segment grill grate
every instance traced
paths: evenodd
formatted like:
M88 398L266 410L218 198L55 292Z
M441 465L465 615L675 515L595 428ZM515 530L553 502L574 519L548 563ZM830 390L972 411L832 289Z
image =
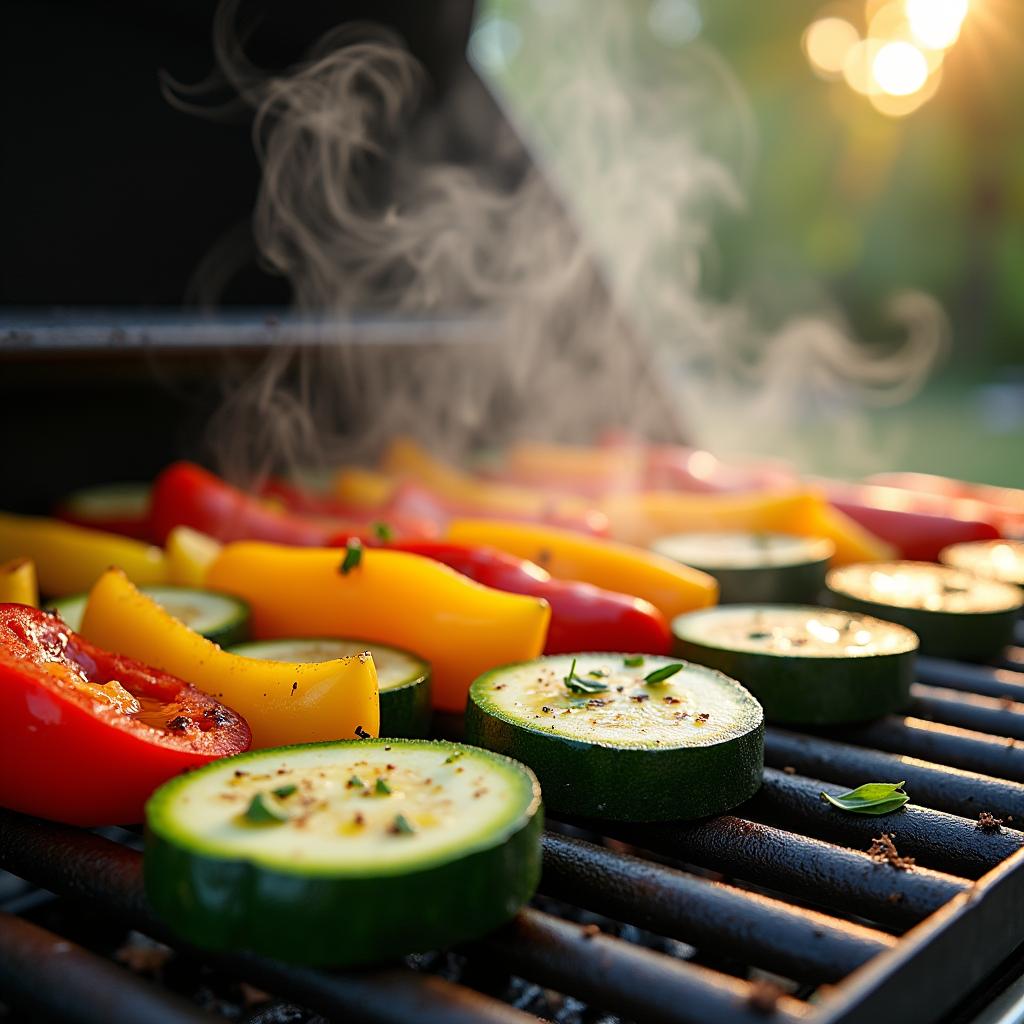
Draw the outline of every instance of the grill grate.
M1024 822L1024 691L1024 649L1012 647L999 668L922 659L911 713L855 728L807 733L768 729L764 788L735 814L690 824L596 826L583 821L548 823L540 897L505 928L450 955L416 957L388 969L341 973L299 968L248 955L203 953L182 947L146 909L137 836L116 829L111 837L0 812L0 866L27 882L0 906L0 997L52 1017L82 1021L141 1020L167 1023L219 1019L172 989L147 983L112 960L93 935L114 921L174 947L175 955L223 978L250 983L279 1002L219 1006L220 1016L265 1023L323 1018L372 1022L517 1022L539 1015L567 1022L627 1020L707 1024L766 1020L843 1024L892 1019L940 1021L1017 950L1024 898L1024 833L1004 825L998 832L978 828L979 812ZM822 788L851 786L873 779L904 780L914 801L895 816L872 818L835 813L818 798ZM893 832L900 853L918 859L911 872L876 862L865 851L882 831ZM87 927L67 925L86 914Z

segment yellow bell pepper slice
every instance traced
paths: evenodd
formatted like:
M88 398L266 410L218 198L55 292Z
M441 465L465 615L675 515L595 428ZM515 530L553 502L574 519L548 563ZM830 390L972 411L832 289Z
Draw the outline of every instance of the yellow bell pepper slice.
M163 551L158 547L118 535L65 523L55 519L0 513L0 561L21 557L30 558L35 564L39 585L44 594L55 597L83 592L91 586L105 570L112 566L120 567L132 581L142 586L166 583L166 565Z
M699 494L662 491L608 496L598 504L609 520L611 535L621 541L646 547L659 537L685 532L724 531L776 532L831 539L837 547L833 565L895 557L890 547L829 505L823 496L813 491L801 490L786 492L761 492L718 494Z
M433 457L427 450L410 438L396 438L390 445L381 462L383 471L396 477L416 480L442 498L482 515L540 518L553 514L570 515L583 514L590 508L589 504L577 498L561 496L554 500L551 495L531 488L493 482L477 478Z
M453 542L492 547L537 563L557 578L578 581L645 599L653 604L670 619L679 614L712 605L717 601L718 584L710 575L634 546L596 538L563 529L534 524L485 520L456 520L450 524L447 535Z
M251 607L253 634L259 639L304 636L354 636L411 650L432 663L434 705L447 711L462 712L470 683L480 674L499 665L533 659L542 652L551 611L545 600L502 592L478 584L440 564L420 556L388 550L367 549L347 572L341 572L345 549L294 548L266 543L240 542L227 545L207 573L207 585L245 599Z
M0 603L19 603L38 607L39 597L35 566L31 559L19 558L0 566Z
M206 572L220 552L222 545L212 537L186 526L177 526L171 530L165 543L165 550L167 561L168 582L174 585L201 588L205 585Z
M367 509L377 508L383 505L393 496L398 484L396 479L382 472L355 467L346 467L335 474L332 483L332 492L337 499L348 504Z
M251 727L253 748L355 737L362 734L377 735L379 724L377 677L372 657L364 655L316 663L296 664L253 659L229 653L183 624L137 588L117 569L103 573L90 592L79 633L97 645L159 668L206 691L243 716Z

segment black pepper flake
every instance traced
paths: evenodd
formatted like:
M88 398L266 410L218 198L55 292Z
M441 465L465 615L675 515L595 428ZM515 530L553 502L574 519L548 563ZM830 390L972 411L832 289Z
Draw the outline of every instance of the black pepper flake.
M192 720L185 716L177 716L166 723L166 727L172 731L187 731L193 724Z
M663 703L670 704L676 704L681 703L681 699L670 695L668 695L662 698Z
M710 714L705 712L697 715L695 721L701 724L705 724L710 718Z
M360 725L357 725L354 731L356 736L361 739L366 739L370 738L370 734Z
M647 702L651 697L647 694L635 694L630 696L630 700L638 703Z
M241 770L234 770L234 777L239 778L243 777L249 774L248 772Z
M295 693L298 687L298 682L294 680L291 690L291 694Z
M225 709L219 706L215 706L206 709L203 714L203 717L218 726L230 724L233 720L231 714Z

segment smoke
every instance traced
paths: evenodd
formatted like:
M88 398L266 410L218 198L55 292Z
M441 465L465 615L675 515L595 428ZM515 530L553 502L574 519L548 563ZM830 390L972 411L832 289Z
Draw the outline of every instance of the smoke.
M496 78L517 93L514 118L534 158L529 161L467 75L438 105L423 70L398 39L372 26L348 26L323 38L302 65L284 76L267 76L248 63L234 27L235 4L221 4L215 30L220 72L255 113L254 139L264 172L253 225L262 260L291 283L298 311L341 319L384 313L399 318L460 320L460 341L452 344L352 345L276 349L256 374L235 383L212 429L220 467L236 477L370 456L392 433L409 432L450 457L524 436L587 441L610 426L657 439L689 441L722 453L754 450L799 457L803 429L827 429L846 444L864 445L864 409L912 395L944 347L945 322L935 303L919 293L900 296L891 309L904 334L898 346L857 343L835 312L798 314L775 331L765 331L742 302L708 299L705 278L714 261L714 216L724 210L743 211L744 185L757 158L751 119L733 79L714 54L695 45L676 50L656 43L636 4L562 0L523 6L518 65L502 56ZM453 159L459 139L483 139L487 158Z

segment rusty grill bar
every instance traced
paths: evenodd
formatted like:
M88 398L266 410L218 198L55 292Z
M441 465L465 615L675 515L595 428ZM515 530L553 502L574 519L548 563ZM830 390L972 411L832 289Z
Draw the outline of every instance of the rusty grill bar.
M1024 833L1008 826L1024 817L1024 684L1022 650L1012 647L1000 666L972 666L923 658L910 714L858 727L810 732L768 729L764 787L734 814L700 822L636 826L552 821L543 839L544 871L538 899L505 928L457 951L455 970L419 956L389 968L343 973L307 969L244 954L211 954L183 947L147 910L135 836L121 841L0 811L0 866L35 887L0 904L0 998L61 1019L96 1022L120 1019L178 1022L219 1019L167 988L150 984L89 947L88 936L64 936L33 920L33 908L68 905L168 944L180 955L297 1007L334 1019L374 1022L514 1022L535 1019L527 992L541 993L554 1018L573 1021L573 999L626 1020L695 1024L773 1020L841 1024L884 1019L940 1020L1018 949L1024 900ZM913 802L895 815L868 817L837 813L818 794L876 780L906 779ZM893 832L900 854L918 859L911 872L877 862L865 851L881 832ZM978 828L982 810L1007 820L997 832Z

